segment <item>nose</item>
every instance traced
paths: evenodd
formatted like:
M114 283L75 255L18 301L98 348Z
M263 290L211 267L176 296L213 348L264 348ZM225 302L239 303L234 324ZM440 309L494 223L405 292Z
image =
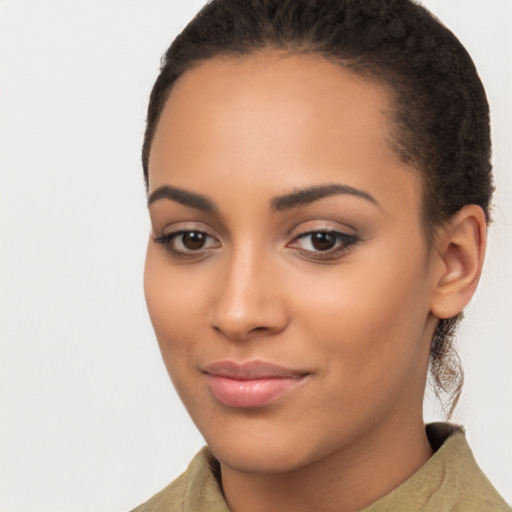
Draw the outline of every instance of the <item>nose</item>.
M285 329L288 324L288 316L279 285L279 279L278 272L269 261L249 251L233 256L219 275L219 283L211 312L210 325L214 329L233 341L245 341L256 337L274 335Z

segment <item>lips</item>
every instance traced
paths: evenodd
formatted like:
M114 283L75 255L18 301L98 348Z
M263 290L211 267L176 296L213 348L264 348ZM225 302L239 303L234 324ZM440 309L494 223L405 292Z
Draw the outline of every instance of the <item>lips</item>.
M268 404L297 387L308 377L308 372L286 368L269 363L258 361L239 363L228 361L222 361L205 366L202 370L206 376L207 386L214 397L225 405L238 408L253 408L262 407Z

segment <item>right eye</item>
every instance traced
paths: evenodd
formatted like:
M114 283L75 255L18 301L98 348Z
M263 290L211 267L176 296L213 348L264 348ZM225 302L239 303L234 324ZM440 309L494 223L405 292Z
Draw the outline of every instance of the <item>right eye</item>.
M156 243L164 245L172 253L179 256L197 255L204 251L216 248L220 246L219 241L212 236L202 231L196 230L180 230L178 231L159 235L154 238Z

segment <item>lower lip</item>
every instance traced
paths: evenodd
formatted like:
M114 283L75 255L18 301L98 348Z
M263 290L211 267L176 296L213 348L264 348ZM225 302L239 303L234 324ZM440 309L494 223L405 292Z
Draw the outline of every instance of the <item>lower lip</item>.
M298 386L306 377L288 378L265 378L249 380L240 380L211 375L207 375L207 381L208 387L212 394L222 403L230 407L245 408L255 408L264 406Z

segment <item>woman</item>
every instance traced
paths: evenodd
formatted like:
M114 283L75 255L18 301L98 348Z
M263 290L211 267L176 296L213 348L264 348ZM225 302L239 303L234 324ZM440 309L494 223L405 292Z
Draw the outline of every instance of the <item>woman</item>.
M136 511L177 510L301 510L342 511L365 510L510 510L474 462L461 429L447 424L423 425L422 406L429 361L438 393L449 392L453 409L460 393L461 375L451 343L453 330L477 285L483 263L492 187L488 109L485 94L470 57L452 34L419 6L407 0L348 1L215 0L206 6L169 48L150 98L143 156L152 231L146 259L145 290L149 312L169 375L208 446L194 459L186 473Z

